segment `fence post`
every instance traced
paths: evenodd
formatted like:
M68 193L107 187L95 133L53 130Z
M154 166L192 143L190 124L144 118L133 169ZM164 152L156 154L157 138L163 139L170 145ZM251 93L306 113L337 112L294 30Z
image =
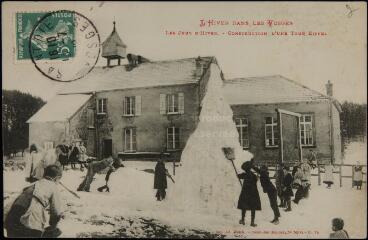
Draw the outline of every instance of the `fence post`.
M321 165L317 164L318 168L318 185L321 185L321 181L320 170L320 166Z
M354 179L353 181L354 175L354 166L352 166L352 189L354 186Z
M340 164L339 171L339 177L340 183L340 187L342 187L342 164Z
M175 177L175 158L173 161L173 174Z

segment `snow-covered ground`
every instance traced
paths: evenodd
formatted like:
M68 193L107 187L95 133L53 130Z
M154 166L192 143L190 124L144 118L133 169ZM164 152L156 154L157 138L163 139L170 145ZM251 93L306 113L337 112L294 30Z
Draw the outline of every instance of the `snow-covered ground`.
M65 219L59 223L65 237L155 237L159 236L164 237L216 237L289 238L327 238L331 230L331 220L335 217L340 217L344 219L346 228L352 238L362 238L366 236L366 197L366 184L361 192L352 188L349 179L344 179L344 185L341 189L336 183L331 190L317 184L317 177L313 178L313 184L309 199L303 200L297 205L292 205L293 211L285 213L281 210L281 220L279 225L274 225L269 222L273 216L267 196L258 185L262 203L262 211L257 212L256 218L257 228L249 227L250 219L249 213L247 213L245 226L237 224L241 214L236 208L229 210L230 214L226 216L179 211L175 211L175 206L169 206L172 196L168 195L166 200L158 203L155 199L155 192L153 188L153 174L146 170L154 168L154 163L125 162L125 167L112 174L110 180L110 193L99 193L96 189L104 184L104 175L97 174L95 180L91 186L91 192L77 192L82 198L78 199L60 187L65 209ZM6 206L27 184L24 180L24 173L20 170L15 171L4 171L4 205ZM86 174L77 170L64 171L62 182L71 189L75 190ZM175 184L168 180L168 188L174 188ZM170 170L170 163L165 166ZM336 181L339 176L335 176Z

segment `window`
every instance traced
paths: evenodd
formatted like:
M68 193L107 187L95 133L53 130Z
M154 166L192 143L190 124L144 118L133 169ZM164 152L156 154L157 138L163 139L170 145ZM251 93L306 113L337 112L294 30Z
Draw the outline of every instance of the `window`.
M124 130L125 144L125 152L133 152L137 150L136 147L136 128L127 128Z
M278 146L279 136L277 120L277 118L273 117L266 117L265 120L266 121L265 126L265 146L268 147L276 147Z
M176 127L171 127L167 128L167 149L170 150L175 150L180 148L180 129Z
M98 99L97 115L98 114L106 114L107 112L107 99L105 98L103 99Z
M303 114L300 118L300 126L301 144L303 146L313 146L314 142L313 144L313 116L310 114Z
M125 97L124 100L124 115L127 116L134 116L135 114L135 98L134 96L132 97Z
M53 142L44 142L44 150L46 151L50 149L53 149L53 144L54 146Z
M184 114L184 93L180 92L179 93L171 94L160 94L160 114Z
M179 107L178 94L168 94L167 97L167 112L168 114L173 113L178 113L179 109Z
M249 134L248 123L248 119L246 118L236 118L235 120L237 131L238 129L239 137L239 141L242 147L245 148L249 148Z

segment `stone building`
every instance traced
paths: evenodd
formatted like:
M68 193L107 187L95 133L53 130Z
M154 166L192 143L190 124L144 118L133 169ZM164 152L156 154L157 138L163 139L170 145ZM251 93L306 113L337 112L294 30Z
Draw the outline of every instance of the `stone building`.
M279 151L280 135L278 127L278 121L275 109L282 109L301 114L300 123L300 134L303 158L307 158L311 150L317 153L317 157L321 163L326 162L341 162L341 156L340 113L341 111L341 106L332 96L332 85L329 81L326 85L327 95L322 94L306 87L296 82L281 76L269 76L265 77L242 78L227 80L224 89L226 97L233 110L234 120L238 129L240 141L244 149L248 149L254 154L256 162L268 162L272 163L279 159Z
M151 61L145 57L126 52L127 48L116 31L114 22L113 31L102 45L102 56L108 60L105 67L95 67L86 77L70 83L32 117L28 120L30 144L36 143L47 148L61 143L65 139L68 143L80 138L85 144L89 155L99 158L111 155L128 159L155 159L161 152L165 152L173 159L178 160L189 136L194 131L199 120L201 101L205 95L207 82L211 74L209 67L212 62L218 66L215 57L199 57L162 61ZM330 96L326 96L280 76L226 80L220 74L224 84L225 96L232 107L242 146L255 154L256 161L276 161L278 144L275 123L275 107L303 114L302 123L303 147L317 150L321 158L334 160L340 158L341 150L339 112L341 110L338 103ZM117 60L117 64L113 65L111 60ZM121 64L125 59L128 64Z

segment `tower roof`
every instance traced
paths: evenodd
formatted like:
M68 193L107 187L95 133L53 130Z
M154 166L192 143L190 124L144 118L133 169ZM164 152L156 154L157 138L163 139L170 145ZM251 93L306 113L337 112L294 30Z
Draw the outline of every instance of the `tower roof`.
M113 30L109 37L102 43L102 57L109 58L125 58L126 56L126 50L127 46L122 40L116 30L115 25L115 20L113 23Z

